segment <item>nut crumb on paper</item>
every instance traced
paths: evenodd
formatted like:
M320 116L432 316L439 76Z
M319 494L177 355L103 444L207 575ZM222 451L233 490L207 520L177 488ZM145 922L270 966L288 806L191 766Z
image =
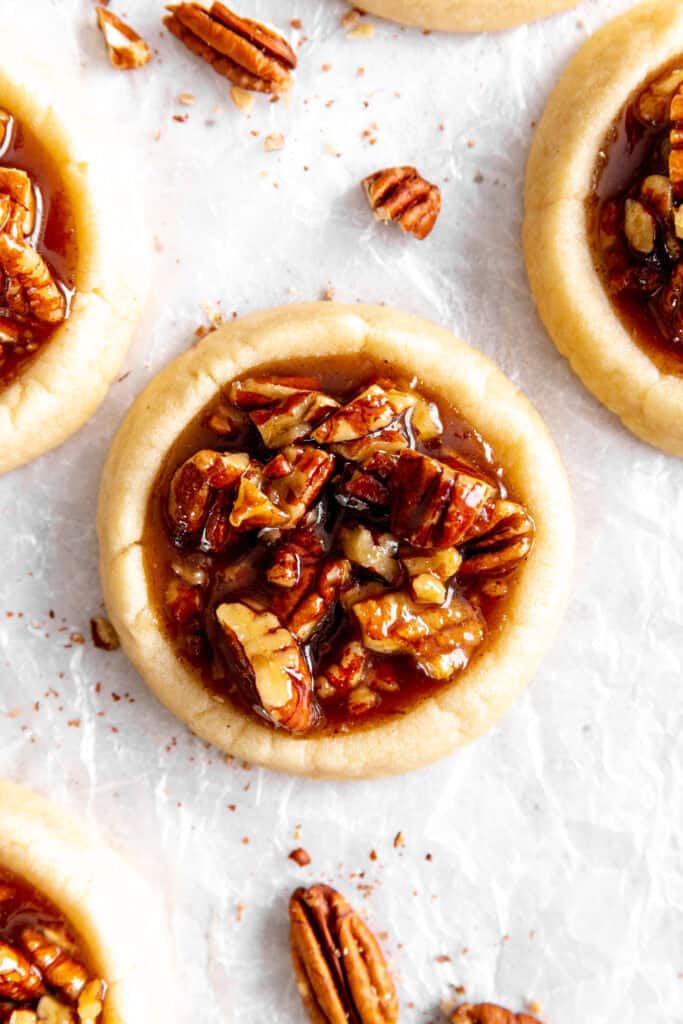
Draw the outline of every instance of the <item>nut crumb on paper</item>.
M402 831L396 833L394 838L393 845L395 849L400 849L405 847L405 839Z
M309 854L305 849L300 847L292 850L288 856L294 862L301 867L306 866L311 863L311 858Z
M264 139L264 150L267 152L277 151L283 149L285 142L285 136L281 133L271 133Z
M232 86L230 90L230 96L234 104L242 111L247 111L251 109L254 103L254 94L238 86Z
M375 25L369 22L363 22L347 34L347 39L368 39L373 37L375 33Z

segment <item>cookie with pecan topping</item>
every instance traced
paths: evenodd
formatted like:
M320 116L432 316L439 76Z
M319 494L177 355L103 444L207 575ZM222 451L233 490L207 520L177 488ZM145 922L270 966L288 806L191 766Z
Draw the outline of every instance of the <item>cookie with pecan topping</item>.
M683 10L675 0L649 0L605 25L581 49L569 65L549 101L535 137L528 165L525 202L524 245L529 280L542 318L553 340L588 388L639 437L671 454L683 455L683 153Z
M99 511L102 575L109 614L125 649L159 697L196 732L234 754L282 769L316 775L366 776L401 771L441 756L487 729L528 680L561 612L569 582L573 529L566 481L555 448L529 404L487 360L443 330L393 310L317 303L260 313L219 329L160 375L132 409L114 445L103 477Z

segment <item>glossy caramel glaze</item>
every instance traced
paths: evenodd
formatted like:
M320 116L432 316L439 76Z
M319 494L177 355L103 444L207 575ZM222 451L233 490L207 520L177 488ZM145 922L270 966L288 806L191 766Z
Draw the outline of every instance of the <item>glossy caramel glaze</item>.
M180 546L174 545L168 518L169 488L178 468L199 450L244 451L261 461L273 456L272 450L267 455L256 430L251 426L248 442L242 437L228 444L207 425L224 396L217 396L179 436L162 465L149 500L142 545L150 597L159 624L182 661L199 671L206 686L215 694L244 703L223 654L214 611L225 600L253 599L268 606L273 593L264 576L269 549L250 534L226 551L208 556L193 550L188 561ZM437 458L448 452L473 467L477 476L493 484L499 497L508 497L503 471L490 447L471 425L419 380L408 381L386 364L378 364L364 357L307 360L256 367L243 376L251 378L274 375L316 377L321 390L343 404L372 383L389 378L397 389L413 389L438 407L444 431L437 440L414 445L417 450ZM375 679L387 678L391 688L381 689L379 706L358 715L350 715L345 700L333 697L322 700L323 713L316 726L317 732L335 733L374 725L388 717L403 714L444 685L417 668L412 658L402 655L373 654L372 661ZM168 614L165 600L166 588L176 576L174 569L185 556L187 564L206 575L203 617L190 630L182 627ZM450 587L473 603L486 628L486 643L506 622L506 595L514 585L515 572L509 574L495 596L484 580L452 581ZM325 670L348 640L358 639L359 631L347 613L337 613L322 637L301 646L314 677ZM338 533L348 513L331 502L324 524L331 555L339 554ZM243 558L249 566L247 591L229 570ZM233 577L228 585L220 578L226 573ZM377 523L378 528L388 529L387 524Z

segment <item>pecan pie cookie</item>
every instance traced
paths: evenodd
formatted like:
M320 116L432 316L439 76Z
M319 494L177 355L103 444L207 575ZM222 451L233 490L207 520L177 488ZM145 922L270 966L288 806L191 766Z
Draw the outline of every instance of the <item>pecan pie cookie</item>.
M140 310L146 268L145 247L141 239L141 220L132 189L126 189L125 216L121 210L120 194L112 182L112 166L102 167L101 145L60 78L33 61L14 43L5 45L0 73L0 473L19 466L64 441L93 414L118 370Z
M496 31L539 19L577 6L578 0L361 0L357 4L354 0L354 6L376 15L408 25L437 30L464 32Z
M683 455L683 117L683 7L672 0L655 0L638 6L605 26L575 56L549 101L534 140L527 173L524 243L529 279L542 318L554 342L589 389L639 437L671 454Z
M34 793L11 783L0 782L0 1021L4 1024L137 1024L168 1019L168 979L164 955L164 922L153 896L125 863L85 830Z
M485 731L527 683L560 617L569 585L573 530L567 482L554 445L531 406L483 356L432 324L383 308L314 303L259 313L221 328L162 372L134 405L115 440L103 477L98 514L103 585L109 614L131 659L160 699L201 736L233 754L283 770L321 776L366 776L403 771L436 759Z

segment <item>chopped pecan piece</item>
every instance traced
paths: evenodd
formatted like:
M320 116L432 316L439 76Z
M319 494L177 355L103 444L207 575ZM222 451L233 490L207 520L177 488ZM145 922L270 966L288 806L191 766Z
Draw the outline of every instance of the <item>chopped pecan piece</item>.
M11 114L4 109L0 108L0 156L4 155L5 152L10 146L13 134L14 120Z
M432 678L444 680L466 666L472 653L484 638L484 623L466 599L451 594L447 603L438 607L431 607L414 602L407 593L394 592L353 604L352 609L362 630L363 641L370 650L385 654L410 654L420 669Z
M381 949L373 933L340 893L325 885L315 885L308 889L296 889L290 900L290 937L294 970L300 995L306 1012L315 1024L397 1024L399 1010L394 985Z
M427 573L431 574L444 583L456 574L462 564L462 557L459 551L454 547L439 550L424 556L404 556L401 560L410 577L415 577Z
M443 582L434 573L426 572L410 578L410 589L413 596L416 601L421 604L434 605L441 605L446 601L447 592Z
M198 620L202 613L204 604L201 590L179 579L171 579L167 585L165 593L165 604L169 615L176 624L183 626Z
M229 454L205 449L198 452L184 463L174 474L169 491L168 512L170 520L181 539L188 534L196 534L203 526L208 513L210 500L214 491L234 487L249 465L249 456L243 453Z
M50 995L44 995L40 1000L37 1006L37 1017L40 1024L75 1024L75 1016L71 1008Z
M118 634L109 620L103 617L94 617L90 621L92 641L95 647L108 651L112 651L118 648L120 645Z
M78 1017L81 1024L91 1024L98 1019L102 1011L107 989L106 983L101 978L92 978L83 988L78 999L77 1010Z
M534 542L535 526L532 518L524 507L514 502L499 499L487 505L465 539L463 550L464 560L460 570L462 576L482 575L502 576L517 568L530 552Z
M335 466L335 456L329 453L312 447L291 445L284 448L277 457L265 466L264 473L264 489L268 497L279 510L286 514L289 526L293 526L300 522L316 500L332 474Z
M396 428L388 427L387 428L351 441L331 445L332 450L337 454L350 461L362 463L378 453L389 455L397 454L409 446L409 441L404 431Z
M208 10L198 3L180 3L167 7L171 14L164 18L164 24L189 49L212 66L214 70L240 88L265 93L280 93L289 89L292 82L291 71L297 66L297 58L289 43L276 31L256 21L238 16L219 2L214 2Z
M43 981L41 973L37 966L29 961L21 951L4 942L0 942L0 997L9 999L19 1002L30 1000L43 990Z
M335 494L336 501L343 506L359 512L371 512L375 514L388 514L390 506L391 496L389 487L373 473L368 472L362 468L349 468L350 471L345 472Z
M324 417L339 407L335 400L317 390L307 392L296 392L274 405L267 408L254 410L249 413L250 418L258 430L266 447L273 449L282 447L307 438Z
M674 202L678 205L683 201L683 82L672 97L670 107L670 118L671 124L669 136L671 148L669 159L669 174Z
M656 79L640 94L635 107L637 118L644 124L652 127L665 126L669 118L671 98L683 83L683 69L675 69Z
M289 616L287 624L295 638L302 643L310 641L320 626L330 618L342 592L349 583L351 566L347 559L340 558L327 560L321 567L314 589L308 593Z
M302 565L301 555L295 545L284 544L277 547L273 553L271 563L266 572L267 581L274 586L290 589L298 585L301 579Z
M264 490L264 475L262 467L252 462L240 479L239 486L229 518L229 524L239 531L284 526L289 520L288 514L274 505Z
M36 204L35 195L30 177L25 171L19 169L7 167L0 167L0 229L15 239L20 240L31 235L34 229L36 220Z
M399 415L416 403L417 396L394 389L386 390L378 384L373 384L350 402L328 417L311 435L316 442L323 444L335 444L357 440L386 427Z
M497 1005L486 1003L477 1005L469 1004L461 1004L455 1011L451 1019L451 1024L543 1024L537 1018L524 1013L516 1014Z
M126 70L134 69L146 65L151 58L151 50L142 37L116 15L105 7L99 5L96 9L98 25L103 35L107 48L112 66L117 69Z
M398 541L390 534L371 530L360 524L341 528L339 537L344 554L353 563L378 575L392 584L396 584L401 577L401 569L396 556L398 552Z
M652 252L655 246L657 226L654 216L641 202L630 198L625 201L624 212L624 232L629 243L636 252L646 255Z
M316 678L316 689L328 687L334 688L331 692L346 693L360 685L364 679L369 663L369 656L363 645L355 641L350 641L343 648L336 663L328 665L320 676Z
M10 1013L7 1019L7 1024L37 1024L38 1018L36 1012L26 1009L13 1009ZM2 1015L2 1008L0 1008L0 1019L4 1020L5 1019Z
M306 377L265 376L257 378L250 378L236 381L231 384L229 393L230 401L240 409L250 410L270 407L298 393L316 391L320 390L320 381L316 378Z
M55 942L51 941L43 932L33 928L23 928L21 935L22 945L33 961L39 968L49 985L62 991L72 1002L76 1002L89 978L88 970L71 953Z
M38 252L27 242L13 238L3 230L0 234L0 269L8 279L12 279L22 291L31 313L37 319L50 323L58 323L65 319L66 313L66 303L65 296L56 283L48 266Z
M273 722L295 733L306 733L316 723L318 711L312 695L313 687L309 669L294 637L271 612L252 609L242 602L220 604L216 611L216 616L237 674L238 685L250 705Z
M392 531L402 540L419 549L454 547L469 530L485 504L495 493L493 486L478 477L456 471L439 461L410 449L401 453L392 476Z
M410 426L416 438L423 443L434 440L442 435L443 427L437 405L433 402L429 402L424 399L420 399L413 408L410 417Z
M441 208L441 195L439 187L426 181L414 167L404 166L383 169L365 178L361 183L375 218L380 221L396 221L404 232L412 233L416 238L421 240L427 237L433 228Z

